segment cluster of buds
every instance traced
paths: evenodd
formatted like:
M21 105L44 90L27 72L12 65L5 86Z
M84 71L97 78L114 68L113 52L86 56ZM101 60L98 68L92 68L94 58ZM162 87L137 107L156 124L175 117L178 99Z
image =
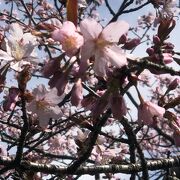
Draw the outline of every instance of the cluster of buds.
M174 49L173 51L174 47L175 46L171 43L167 42L164 41L169 38L169 36L170 32L174 29L175 25L175 21L172 19L162 19L158 28L158 34L153 37L153 41L154 45L146 50L149 56L149 61L159 64L168 64L172 62L173 61ZM154 70L153 73L155 73Z
M68 82L68 78L69 72L71 69L71 68L68 69L63 71L60 66L60 63L64 56L64 54L61 55L55 58L53 58L47 62L46 63L43 68L42 70L42 74L46 77L50 79L48 85L51 87L49 88L54 88L54 86L57 90L58 97L59 96L60 96L64 93L66 86Z
M176 11L176 0L151 0L152 5L153 3L154 8L158 9L160 11L158 11L160 16L169 17L175 16L174 15L174 14Z

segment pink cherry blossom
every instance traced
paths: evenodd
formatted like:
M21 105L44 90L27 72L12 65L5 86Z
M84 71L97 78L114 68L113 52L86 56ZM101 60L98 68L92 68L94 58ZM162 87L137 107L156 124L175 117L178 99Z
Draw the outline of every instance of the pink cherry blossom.
M83 61L87 61L90 57L95 56L94 69L95 73L99 76L104 77L106 77L106 68L110 65L116 66L116 67L120 68L125 65L127 64L127 60L125 54L121 48L116 45L116 43L118 43L120 37L128 31L129 25L124 21L117 21L112 23L108 25L103 29L101 25L94 20L89 18L84 20L80 23L80 28L82 33L85 40L85 42L82 48L81 55L81 60Z
M153 125L154 121L155 116L156 117L161 118L163 118L164 112L165 114L165 109L151 102L147 101L145 102L144 102L139 106L138 111L138 120L139 124L143 124L142 123L146 125Z
M59 107L58 108L58 104L61 100L60 97L57 96L57 91L55 88L50 91L46 89L44 85L39 85L38 87L34 89L32 93L34 97L34 98L27 106L27 110L32 112L32 113L37 115L39 121L39 125L43 128L46 128L49 122L49 119L52 118L57 119L62 116L62 113Z
M75 26L72 22L68 21L67 21L63 23L62 27L53 31L52 36L52 37L55 41L59 41L62 45L62 49L66 52L67 55L71 57L72 56L76 54L78 50L83 44L84 41L82 35L80 35Z

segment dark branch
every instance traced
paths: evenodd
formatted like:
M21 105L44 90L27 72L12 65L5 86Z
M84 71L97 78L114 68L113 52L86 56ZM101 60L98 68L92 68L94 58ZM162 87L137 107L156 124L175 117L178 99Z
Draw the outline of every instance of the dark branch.
M112 164L112 165L86 166L78 168L74 174L78 175L81 174L91 174L93 175L99 173L120 173L131 174L137 172L141 172L143 167L142 167L140 163L135 163L137 164L118 165ZM22 161L19 167L25 170L29 170L30 169L35 172L39 172L53 174L59 174L63 175L67 174L71 174L71 172L69 171L67 171L67 167L65 167L49 164L43 164L31 162ZM180 166L180 156L174 156L176 157L168 158L164 158L156 160L148 160L147 162L147 166L148 170L156 170ZM9 158L1 156L0 159L0 165L8 165L14 160L12 160Z

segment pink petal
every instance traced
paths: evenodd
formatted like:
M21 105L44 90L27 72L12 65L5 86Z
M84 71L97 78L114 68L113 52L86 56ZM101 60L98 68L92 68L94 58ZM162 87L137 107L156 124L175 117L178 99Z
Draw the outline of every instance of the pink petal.
M57 96L57 92L58 93L56 88L52 88L54 89L49 89L51 90L47 93L46 94L44 98L45 101L48 102L49 105L54 106L56 105L63 100L64 97L63 96L59 97L61 96Z
M149 102L145 102L149 107L149 109L150 113L154 116L159 116L157 117L162 118L165 112L165 109L153 103Z
M104 53L110 63L115 66L119 68L120 68L125 65L127 65L127 60L125 54L122 49L116 46L110 46L112 47L107 47L104 49Z
M84 61L88 60L88 59L94 55L95 49L95 45L94 41L89 40L91 41L86 41L82 47L81 52L81 60Z
M60 41L60 36L59 38L60 30L61 29L57 29L53 31L51 35L52 39L56 41Z
M142 121L145 125L153 125L154 121L154 119L152 118L157 117L162 118L165 112L165 109L155 104L148 101L145 102L139 106L138 111L138 121L141 125Z
M75 34L73 33L77 31L77 30L75 26L72 22L68 21L67 21L65 22L64 22L61 29L60 30L68 35L72 35Z
M36 98L36 100L40 100L44 99L45 94L48 93L48 92L44 85L42 84L39 85L35 88L33 89L32 93Z
M105 27L101 34L101 35L103 38L104 39L110 42L118 42L120 38L123 34L127 33L129 28L129 24L127 22L123 21L118 21L111 23Z
M105 57L105 55L101 52L97 52L99 53L96 53L95 57L94 68L95 74L101 77L104 77L105 79L106 75L106 69L108 60L106 55Z
M149 112L148 106L144 105L140 105L138 109L138 123L140 124L144 123L142 124L148 125L152 125L154 121L153 122L153 117Z
M85 38L85 40L95 39L98 38L98 37L102 30L102 26L93 19L89 18L84 20L80 23L80 28L84 38Z

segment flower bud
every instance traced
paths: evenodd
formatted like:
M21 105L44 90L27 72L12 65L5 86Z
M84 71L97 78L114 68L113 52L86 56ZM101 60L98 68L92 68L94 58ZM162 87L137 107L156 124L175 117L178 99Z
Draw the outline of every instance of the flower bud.
M46 63L45 64L42 71L43 75L47 78L54 74L54 73L60 69L60 60L57 58L55 58L50 60Z
M81 79L78 79L76 83L74 85L72 89L71 100L72 105L75 106L79 106L80 105L83 98L83 96L82 91L83 91Z
M173 44L169 42L165 42L162 47L164 49L172 49L170 50L174 49L174 45Z
M91 110L92 109L95 102L95 98L94 98L91 96L86 96L86 98L85 96L81 102L82 107L86 110Z
M165 64L169 64L169 63L173 62L173 58L171 53L164 53L162 54L163 56L163 61Z
M94 105L92 109L92 115L94 119L97 119L101 113L103 113L106 108L106 107L108 103L108 93L104 93L104 95L97 100Z
M64 93L66 86L68 82L68 77L66 72L64 73L60 72L56 72L50 80L48 84L49 84L50 88L56 87L58 92L57 95L60 96Z
M168 90L170 91L176 89L177 86L179 85L180 81L178 78L175 78L169 85Z
M125 44L127 41L127 35L123 34L120 38L118 44Z
M147 52L149 56L153 55L154 53L154 49L152 48L147 48L146 52Z
M87 71L89 64L90 66L89 60L82 60L84 61L80 61L79 70L77 74L79 77L83 78L85 76L86 72L86 69Z
M122 96L118 93L113 94L110 98L110 104L113 115L113 117L120 120L125 114L126 116L127 110L127 108L125 102L123 98L123 96Z
M159 45L161 42L160 38L157 36L153 36L153 42L155 45Z
M135 38L133 39L132 39L125 43L126 44L122 47L127 50L131 50L140 44L140 39L139 38Z

